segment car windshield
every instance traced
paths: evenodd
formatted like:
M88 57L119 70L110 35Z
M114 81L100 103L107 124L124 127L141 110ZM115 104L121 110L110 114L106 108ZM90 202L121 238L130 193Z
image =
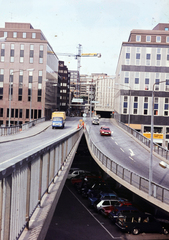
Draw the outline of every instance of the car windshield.
M108 128L103 128L101 129L110 131L110 129Z

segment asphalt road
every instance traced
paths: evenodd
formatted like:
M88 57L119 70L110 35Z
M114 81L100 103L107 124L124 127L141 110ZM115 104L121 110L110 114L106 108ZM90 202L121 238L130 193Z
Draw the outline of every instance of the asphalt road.
M149 177L149 165L150 153L136 141L122 130L115 125L108 119L100 119L100 125L91 125L90 132L90 136L93 141L101 151L111 159L126 168L148 179ZM153 156L153 181L160 185L164 186L168 189L169 175L169 169L164 169L159 166L160 161L157 157ZM105 125L111 128L112 133L112 137L106 136L100 136L99 130L101 125ZM87 123L87 129L90 125L89 121Z
M44 131L34 136L28 138L26 137L20 140L15 141L3 142L0 143L0 153L1 151L0 158L0 168L4 168L6 167L13 162L18 159L18 161L23 159L24 158L50 144L57 141L58 140L69 134L77 129L78 120L80 119L76 118L70 118L66 121L65 128L63 129L52 129L52 127L51 126ZM29 134L29 129L27 132L28 136Z

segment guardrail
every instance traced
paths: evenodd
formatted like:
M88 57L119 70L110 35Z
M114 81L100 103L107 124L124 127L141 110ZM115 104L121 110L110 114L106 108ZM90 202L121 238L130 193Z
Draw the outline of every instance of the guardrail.
M24 124L15 126L7 127L0 127L0 136L2 136L11 135L16 133L22 130L25 130L32 127L33 126L35 126L37 124L45 121L45 117L41 118L40 118Z
M150 148L150 144L151 140L147 138L137 131L136 130L131 128L123 123L116 120L116 123L127 132L134 136L136 138L145 145ZM169 160L169 150L166 149L156 143L153 143L153 151L163 157L167 160Z
M87 130L85 130L85 135L88 145L88 146L91 150L93 155L97 160L98 161L113 173L117 176L131 185L135 187L139 190L144 192L148 194L149 192L149 179L139 175L131 170L124 167L116 162L112 159L111 159L105 154L92 142L91 138L89 138L89 134ZM169 204L169 189L162 186L153 182L152 183L152 190L153 188L152 196L157 199L164 203Z
M14 162L10 163L8 167L5 166L6 163L0 163L0 230L0 239L9 240L18 239L26 226L29 230L29 222L32 215L37 207L41 206L41 202L43 197L45 193L48 193L48 190L52 182L54 182L56 177L62 172L62 168L67 158L73 149L77 144L83 133L83 128L80 128L73 133L47 146L42 149L37 150L33 154L28 156L23 159L21 157Z

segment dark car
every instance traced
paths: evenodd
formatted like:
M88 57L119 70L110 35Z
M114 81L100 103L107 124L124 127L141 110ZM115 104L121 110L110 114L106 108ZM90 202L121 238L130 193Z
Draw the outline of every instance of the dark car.
M116 225L121 229L126 232L129 232L135 234L133 235L137 235L142 232L149 233L162 233L166 235L167 235L169 230L169 226L166 222L162 222L154 218L152 215L140 212L135 212L131 213L127 213L123 215L119 214L116 221Z
M133 206L129 205L131 206L118 206L114 208L112 212L110 212L108 216L111 220L113 222L115 222L117 217L120 215L123 215L127 213L139 212L139 210Z
M100 135L103 136L111 136L111 132L110 128L106 126L102 126L100 129Z

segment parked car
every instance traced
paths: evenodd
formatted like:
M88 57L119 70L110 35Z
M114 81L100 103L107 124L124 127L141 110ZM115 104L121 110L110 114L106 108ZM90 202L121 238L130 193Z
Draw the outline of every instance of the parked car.
M167 235L169 231L169 227L168 223L160 221L154 218L152 215L140 212L134 212L132 213L126 213L124 214L125 215L119 214L116 221L116 225L123 231L132 233L135 235L136 235L142 232L149 233L162 233L166 235Z
M108 198L107 198L96 200L93 205L95 209L96 210L100 212L104 206L105 207L111 206L118 203L118 199L117 197L111 198L112 197Z
M124 202L120 201L116 201L118 202L113 202L113 205L105 207L102 207L100 210L101 214L105 215L103 216L108 216L116 207L127 206L132 206L132 203L127 201L122 201Z
M106 136L111 136L111 132L110 128L106 126L102 126L100 129L100 135L103 136L103 135Z
M93 205L98 203L103 199L107 199L111 200L109 199L114 200L118 200L117 194L116 193L112 191L113 192L101 192L96 196L91 197L87 198L89 199L90 206L95 206Z
M131 206L119 206L118 208L118 206L114 208L112 212L110 212L108 216L111 220L113 222L115 222L117 218L119 215L120 214L122 215L128 213L139 212L139 211L136 207L129 205Z
M93 173L85 173L87 174L83 173L81 174L80 175L76 177L71 179L71 183L75 186L75 184L77 184L83 181L83 179L87 179L86 180L93 178L91 179L101 179L101 177L99 176L97 176Z
M99 118L98 117L94 117L92 121L92 124L95 125L99 125Z
M87 171L83 170L76 168L78 169L72 168L74 169L70 169L70 171L69 171L67 179L70 179L80 175L82 173L90 173Z

